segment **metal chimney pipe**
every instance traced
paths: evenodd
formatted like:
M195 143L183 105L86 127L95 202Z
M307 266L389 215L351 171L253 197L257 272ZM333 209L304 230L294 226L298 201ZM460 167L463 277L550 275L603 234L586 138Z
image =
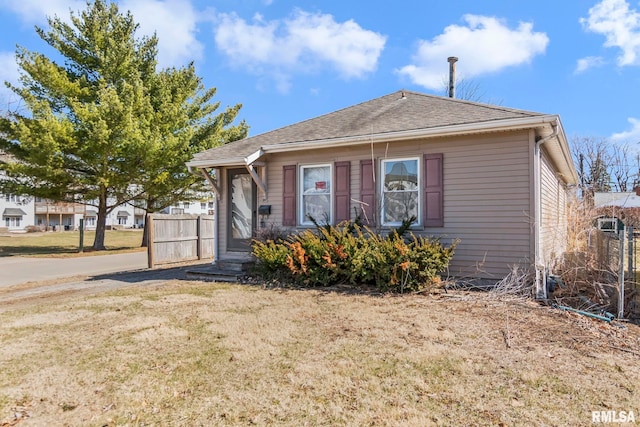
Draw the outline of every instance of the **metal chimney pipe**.
M455 75L456 71L456 67L455 63L458 61L458 57L450 57L446 60L449 62L449 97L451 98L455 98L455 85L456 77Z

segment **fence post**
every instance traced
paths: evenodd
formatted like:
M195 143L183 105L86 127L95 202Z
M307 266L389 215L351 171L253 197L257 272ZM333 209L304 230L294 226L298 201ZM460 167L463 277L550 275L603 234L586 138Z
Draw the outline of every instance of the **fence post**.
M619 270L619 275L618 282L619 286L618 293L618 318L621 319L624 317L624 294L625 272L624 263L625 265L625 248L626 244L625 240L626 236L626 228L619 232L620 242Z
M635 278L634 269L635 264L634 235L634 227L629 225L628 230L628 270L628 274L627 276L631 282L635 282Z
M153 214L147 214L146 223L148 236L147 234L148 241L147 242L148 264L148 268L154 268L154 229Z
M79 219L79 252L83 254L84 242L84 218Z
M196 225L197 243L197 259L200 260L202 259L202 251L203 253L202 246L202 216L198 214L197 219Z

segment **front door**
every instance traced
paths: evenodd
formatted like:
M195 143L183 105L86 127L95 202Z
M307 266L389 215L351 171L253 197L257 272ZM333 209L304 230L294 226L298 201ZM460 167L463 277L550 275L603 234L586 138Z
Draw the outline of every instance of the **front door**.
M240 251L249 251L252 237L253 237L256 225L256 186L247 170L245 169L230 169L228 172L228 221L227 225L228 235L228 242L227 246L229 250Z

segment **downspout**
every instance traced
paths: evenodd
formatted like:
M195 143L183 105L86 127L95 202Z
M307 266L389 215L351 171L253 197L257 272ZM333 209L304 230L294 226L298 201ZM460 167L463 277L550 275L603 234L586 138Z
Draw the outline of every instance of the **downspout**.
M535 225L534 229L535 249L535 266L536 282L535 280L536 299L548 299L545 269L545 265L542 260L542 234L541 230L542 222L541 189L542 185L541 168L541 146L546 142L558 136L558 124L555 122L551 124L554 131L549 135L535 142L534 153L534 181Z

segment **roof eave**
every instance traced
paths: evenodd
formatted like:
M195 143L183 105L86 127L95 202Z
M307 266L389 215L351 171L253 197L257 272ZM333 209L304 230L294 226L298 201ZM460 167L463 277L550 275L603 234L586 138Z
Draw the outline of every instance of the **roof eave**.
M197 160L193 160L186 163L186 164L189 169L198 168L212 168L226 166L246 166L245 158L243 157L241 158L225 158L217 159Z
M266 153L275 153L305 150L316 148L334 148L369 143L398 141L429 137L451 136L482 132L503 131L537 127L557 121L557 115L541 115L523 118L487 121L488 122L476 122L467 124L453 125L393 132L328 139L262 145L262 150Z

